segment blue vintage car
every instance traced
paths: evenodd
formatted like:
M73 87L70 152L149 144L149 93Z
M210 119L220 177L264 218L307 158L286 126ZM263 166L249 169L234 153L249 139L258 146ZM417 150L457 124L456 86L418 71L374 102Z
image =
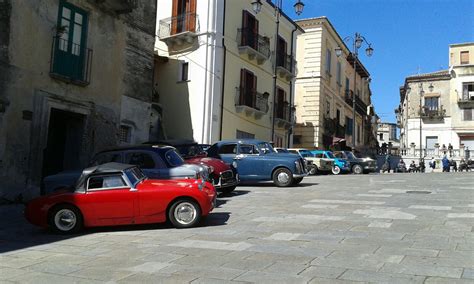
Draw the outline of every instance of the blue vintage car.
M300 156L293 154L277 153L269 143L264 141L253 139L244 139L240 140L229 140L217 142L207 150L208 156L221 159L228 163L232 163L237 170L241 181L251 181L255 182L260 181L268 181L272 180L276 186L283 187L295 185L301 182L304 177L308 175L304 160Z
M336 175L340 174L341 172L344 173L350 172L350 164L346 159L335 157L331 151L323 150L311 150L311 153L317 157L332 159L334 162L334 166L332 170L332 173Z

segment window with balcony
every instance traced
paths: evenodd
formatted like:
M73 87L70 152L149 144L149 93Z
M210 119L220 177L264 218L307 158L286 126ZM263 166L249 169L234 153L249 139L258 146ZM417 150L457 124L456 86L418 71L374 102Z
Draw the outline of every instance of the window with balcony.
M90 66L92 54L92 50L86 48L88 16L87 12L71 4L60 0L56 35L53 39L53 47L50 71L51 76L53 77L83 84L88 84L90 79Z
M252 108L256 108L256 98L257 82L257 78L253 73L248 70L244 69L241 69L240 86L239 106L240 105L242 105L247 106Z
M283 89L279 88L277 90L277 96L275 105L276 111L276 118L283 119L285 119L285 99L286 93Z
M276 58L277 66L288 68L288 67L285 61L287 53L287 42L280 36L278 36L277 47L276 54Z
M172 7L171 35L177 34L189 31L194 33L196 29L196 0L173 0Z
M250 60L256 59L259 65L261 64L270 57L270 47L269 38L259 35L259 22L252 14L247 11L242 11L242 27L238 30L238 34L237 38L239 47L239 54L246 54Z
M462 100L474 100L474 82L466 82L468 83L463 83L463 89L462 96Z
M425 101L424 108L425 106L425 110L434 111L438 110L439 106L439 97L428 97L423 101Z
M469 51L461 51L460 54L460 63L461 65L468 64L469 64Z

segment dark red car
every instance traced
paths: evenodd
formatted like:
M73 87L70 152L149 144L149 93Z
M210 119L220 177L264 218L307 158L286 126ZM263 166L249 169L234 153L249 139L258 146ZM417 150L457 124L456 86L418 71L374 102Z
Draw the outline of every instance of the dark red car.
M225 193L230 193L235 189L239 182L239 177L236 169L232 166L219 159L208 157L203 148L204 144L199 144L196 142L191 140L177 139L175 140L166 140L154 142L147 142L147 144L160 144L172 146L176 148L187 164L204 165L210 168L209 178L211 179L216 190Z
M137 224L157 223L169 221L177 228L187 228L196 225L200 220L202 216L207 216L215 206L216 198L216 193L212 184L203 180L190 179L172 180L157 180L147 179L138 167L131 165L115 163L109 163L85 169L74 188L64 189L45 196L34 199L27 204L25 211L25 217L30 223L43 227L49 227L58 233L70 233L79 231L83 227L106 226Z

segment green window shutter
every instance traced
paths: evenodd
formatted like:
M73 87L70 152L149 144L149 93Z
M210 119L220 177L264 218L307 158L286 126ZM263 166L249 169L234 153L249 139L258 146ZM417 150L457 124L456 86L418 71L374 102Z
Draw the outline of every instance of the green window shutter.
M85 81L85 76L86 57L88 51L86 47L87 39L87 32L88 16L87 12L65 1L60 1L58 15L57 30L57 34L54 40L54 52L52 72L59 76L67 78L74 81Z

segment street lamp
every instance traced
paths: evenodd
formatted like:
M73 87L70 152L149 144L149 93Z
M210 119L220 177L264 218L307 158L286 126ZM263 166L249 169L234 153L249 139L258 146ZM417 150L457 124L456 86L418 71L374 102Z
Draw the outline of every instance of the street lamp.
M422 144L422 100L424 93L423 87L423 83L420 82L419 85L419 97L420 119L419 123L420 123L420 161L420 165L423 157Z
M351 54L350 54L353 60L354 76L354 89L352 97L352 108L353 113L352 130L352 149L355 150L356 140L356 110L355 112L356 106L356 88L357 72L356 72L358 57L358 51L362 46L364 42L368 45L365 51L367 56L371 57L374 51L371 45L366 39L365 37L360 34L356 32L354 38L349 36L343 39L343 43L351 39L352 39L353 43L353 50ZM335 50L336 57L340 57L343 53L342 47L338 46Z
M272 122L271 141L275 140L274 139L275 129L275 117L276 111L275 107L277 87L277 60L276 60L278 44L279 28L280 19L282 12L282 0L276 0L274 4L274 11L276 19L276 29L274 39L274 47L273 84L273 109ZM299 0L294 4L295 12L299 16L303 11L304 7L304 3ZM262 4L260 0L255 0L252 4L254 12L257 14L261 11ZM291 108L291 101L290 106Z

